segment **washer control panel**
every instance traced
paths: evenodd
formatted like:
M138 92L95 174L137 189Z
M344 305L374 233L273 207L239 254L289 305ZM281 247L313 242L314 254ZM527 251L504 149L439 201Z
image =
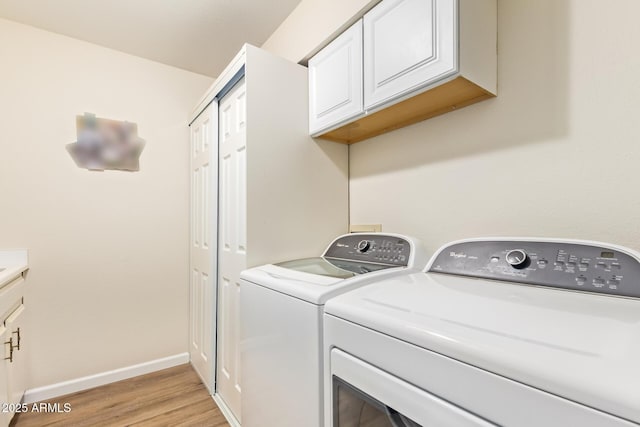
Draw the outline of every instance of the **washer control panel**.
M323 256L330 258L334 258L354 261L397 266L407 266L410 260L411 248L410 242L402 238L383 234L361 234L360 233L342 236L332 243Z
M440 251L429 268L429 272L435 272L505 281L622 296L640 298L640 260L629 253L608 247L592 245L587 243L574 243L539 241L470 241L453 244Z

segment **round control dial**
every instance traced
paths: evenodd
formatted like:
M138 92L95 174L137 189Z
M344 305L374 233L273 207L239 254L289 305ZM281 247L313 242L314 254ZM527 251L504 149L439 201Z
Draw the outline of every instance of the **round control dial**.
M371 247L371 243L369 241L365 240L361 240L357 245L357 250L362 253L363 253L367 252L370 248Z
M520 249L516 249L508 252L505 258L508 264L517 269L523 268L527 266L529 260L528 256L524 250Z

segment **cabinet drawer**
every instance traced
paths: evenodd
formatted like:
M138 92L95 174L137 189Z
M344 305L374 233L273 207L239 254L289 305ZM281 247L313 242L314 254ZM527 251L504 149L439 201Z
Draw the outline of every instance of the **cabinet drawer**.
M4 321L8 315L10 315L13 310L21 304L24 293L24 288L25 280L21 275L5 286L0 291L0 321Z

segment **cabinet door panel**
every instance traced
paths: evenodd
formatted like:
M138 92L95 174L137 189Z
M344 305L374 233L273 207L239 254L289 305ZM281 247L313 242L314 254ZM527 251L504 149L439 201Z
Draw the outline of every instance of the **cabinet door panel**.
M0 360L0 403L9 402L8 378L8 367L10 362L7 360ZM9 356L10 352L8 343L10 334L0 320L0 341L3 349L0 353L3 359ZM0 427L4 427L9 425L11 418L13 414L6 412L0 411Z
M418 89L457 72L457 39L456 0L385 0L364 16L364 108L369 109Z
M24 314L25 310L24 305L20 305L5 321L6 331L6 342L11 337L14 349L12 360L5 360L7 368L8 390L8 403L15 405L20 403L26 389L27 377L28 372L27 365L27 353L29 345L29 338L25 337L24 322ZM5 357L9 357L8 353Z
M362 82L362 22L358 21L322 50L309 61L310 115L310 133L312 134L354 117L363 111Z

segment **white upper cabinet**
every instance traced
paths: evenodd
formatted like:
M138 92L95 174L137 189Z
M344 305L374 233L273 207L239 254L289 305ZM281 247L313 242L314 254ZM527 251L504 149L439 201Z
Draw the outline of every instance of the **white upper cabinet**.
M365 15L363 20L364 36L364 108L370 109L397 97L415 90L432 82L456 73L457 64L456 47L457 43L456 30L456 0L385 0Z
M334 40L309 61L310 77L310 130L312 136L348 144L356 142L494 97L497 92L497 0L383 0L362 16L361 20Z
M310 134L354 117L363 112L362 77L362 20L358 22L343 33L309 61Z

